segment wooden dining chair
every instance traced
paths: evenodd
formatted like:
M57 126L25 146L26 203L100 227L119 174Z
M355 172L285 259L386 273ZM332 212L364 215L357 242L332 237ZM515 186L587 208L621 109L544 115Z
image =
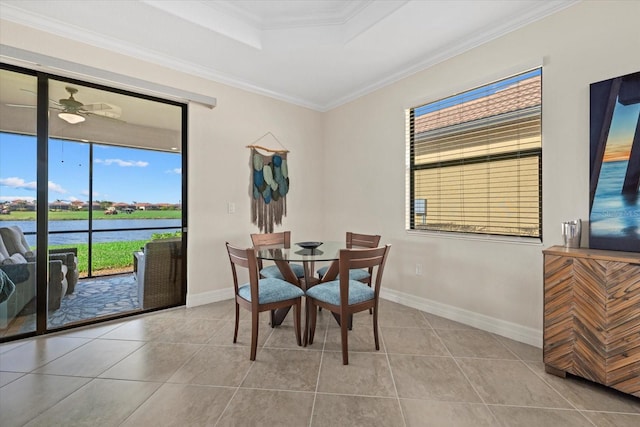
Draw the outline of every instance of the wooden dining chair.
M367 249L344 249L340 251L339 264L339 279L318 284L307 290L306 295L306 300L310 310L309 344L312 344L315 332L317 313L316 307L322 307L340 316L340 322L343 362L344 366L348 364L348 321L344 321L356 312L373 309L373 330L376 350L379 350L378 325L378 303L383 271L390 248L389 244L383 247ZM371 269L371 287L357 280L350 279L349 272L353 268L364 269Z
M346 232L346 248L373 248L378 247L381 239L381 235L374 235L362 234L350 232ZM357 280L370 285L372 269L354 269L349 272L350 279ZM317 270L318 278L322 279L329 269L329 266L325 266ZM327 279L331 280L334 278L329 278Z
M253 246L256 250L266 246L281 245L286 248L290 248L291 244L291 231L283 231L285 232L271 233L255 233L250 235ZM261 277L266 278L276 278L284 280L284 278L280 270L277 265L263 266L263 261L258 258L258 265ZM305 277L304 269L302 265L294 263L288 263L295 276L299 279Z
M299 287L278 278L259 278L258 265L255 249L251 248L244 249L232 246L227 241L226 245L231 265L235 295L235 325L233 341L236 344L239 324L239 308L243 307L251 312L252 320L251 343L250 360L254 361L256 357L259 326L259 312L272 311L281 308L294 307L294 326L297 344L302 346L300 327L302 297L304 293ZM240 286L238 282L238 267L248 269L249 282Z

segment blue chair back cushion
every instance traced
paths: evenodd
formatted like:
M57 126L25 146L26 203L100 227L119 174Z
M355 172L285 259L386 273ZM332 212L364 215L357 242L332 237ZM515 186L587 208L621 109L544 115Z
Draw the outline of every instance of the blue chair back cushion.
M338 279L333 281L324 283L314 286L307 290L307 295L317 300L334 305L340 305L340 283ZM348 304L351 305L370 300L375 298L375 294L372 288L365 284L356 280L349 280L349 297Z
M258 281L259 304L265 304L287 300L303 296L304 292L298 287L280 279L272 278L265 278ZM251 301L251 293L250 286L248 283L238 288L238 295L247 301Z
M369 279L370 275L368 271L363 269L351 269L349 272L349 279L351 280L355 280L360 281L365 279ZM317 272L320 276L320 277L324 276L327 271L329 267L330 266L324 266L317 270Z
M275 278L283 280L284 278L281 273L279 269L276 265L271 265L263 268L260 272L261 275L266 278ZM295 276L299 278L304 277L304 269L302 265L298 264L290 263L290 266Z

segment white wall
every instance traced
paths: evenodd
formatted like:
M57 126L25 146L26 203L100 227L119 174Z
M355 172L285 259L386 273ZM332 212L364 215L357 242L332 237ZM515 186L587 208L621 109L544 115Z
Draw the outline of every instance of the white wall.
M52 36L5 21L0 22L1 43L218 98L218 105L213 111L196 105L189 108L189 223L188 304L199 304L230 296L230 273L223 242L227 241L249 245L249 234L257 229L250 223L249 182L249 151L245 146L270 130L290 151L291 189L283 229L291 229L296 239L344 239L344 230L381 233L384 242L393 244L385 276L386 297L540 346L542 341L542 248L560 243L560 221L588 217L589 84L640 70L640 40L637 21L640 11L640 1L586 1L568 9L329 112L323 114L72 41ZM543 244L520 244L482 239L458 239L429 235L410 235L404 231L405 147L404 108L491 81L538 61L543 61ZM235 215L227 215L227 202L236 203ZM415 264L423 264L423 276L415 276Z
M639 1L605 2L587 1L574 6L327 113L324 118L325 144L324 153L325 171L325 193L326 233L347 230L381 233L384 242L393 244L385 275L386 297L537 345L542 343L543 309L543 248L561 243L560 222L571 219L588 219L589 145L589 84L640 70ZM405 178L405 109L501 78L535 63L543 66L543 244L529 244L481 239L458 239L439 236L409 234L404 230ZM423 264L423 275L415 276L417 263ZM339 188L341 198L332 197Z

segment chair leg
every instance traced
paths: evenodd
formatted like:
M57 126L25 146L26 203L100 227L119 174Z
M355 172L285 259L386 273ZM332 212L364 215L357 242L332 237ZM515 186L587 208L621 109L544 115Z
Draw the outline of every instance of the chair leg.
M308 333L309 335L308 343L309 345L313 344L313 339L314 339L317 317L317 312L318 308L314 304L309 302L310 301L307 297L307 304L310 305L310 324Z
M275 328L276 325L274 324L276 323L275 318L275 310L271 310L270 313L270 324L272 328Z
M348 365L348 337L347 339L348 333L348 320L347 322L343 321L342 320L340 325L341 329L341 339L342 349L343 361L343 365ZM347 319L342 319L345 320Z
M251 349L250 360L255 361L256 357L257 347L258 335L259 321L258 323L259 317L259 312L252 312L252 328Z
M374 335L375 345L376 351L380 349L379 343L378 330L378 312L377 305L373 307L373 327Z
M298 346L302 346L301 333L301 298L298 298L296 303L294 307L294 328Z
M233 343L235 343L237 342L237 338L239 325L239 305L236 301L235 308L235 327L233 339Z

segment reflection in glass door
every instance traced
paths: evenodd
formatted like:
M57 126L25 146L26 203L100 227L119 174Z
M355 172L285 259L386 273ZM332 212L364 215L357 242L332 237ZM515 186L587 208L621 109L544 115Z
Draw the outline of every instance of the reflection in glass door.
M36 230L37 170L36 101L37 77L3 69L0 73L0 92L2 99L0 106L0 339L36 331L36 299L37 289L35 252Z

